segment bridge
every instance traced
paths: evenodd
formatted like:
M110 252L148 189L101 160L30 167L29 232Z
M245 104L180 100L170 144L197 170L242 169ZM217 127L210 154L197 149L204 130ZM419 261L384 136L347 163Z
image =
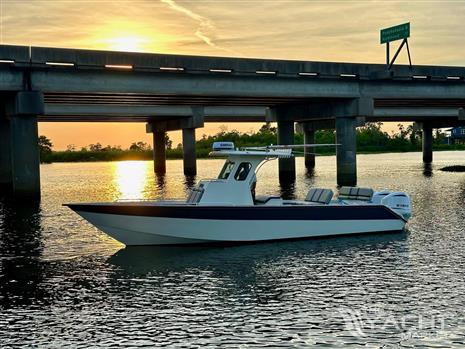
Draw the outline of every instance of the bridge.
M166 131L183 130L184 169L186 174L196 174L195 130L208 122L277 122L279 144L292 144L296 124L304 133L306 142L313 143L315 130L322 128L335 128L339 146L337 150L337 181L339 185L356 185L356 151L355 128L369 121L414 121L423 130L423 161L429 164L432 160L432 128L465 125L465 68L440 66L395 66L390 70L381 64L344 63L154 54L0 45L0 100L2 105L0 119L0 184L17 195L40 196L40 180L37 126L38 122L143 122L147 124L147 131L153 133L155 172L166 172L164 138ZM279 172L282 180L295 178L295 159L280 159ZM315 165L313 154L306 153L305 164L310 168Z

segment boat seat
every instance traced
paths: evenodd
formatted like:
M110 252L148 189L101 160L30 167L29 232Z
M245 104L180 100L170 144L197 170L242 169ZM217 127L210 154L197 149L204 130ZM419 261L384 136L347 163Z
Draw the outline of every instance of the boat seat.
M282 199L278 196L256 196L255 200L254 201L255 204L266 204L268 202L273 199Z
M313 188L311 189L310 189L305 199L305 201L310 202L324 204L329 204L329 203L333 197L333 191L329 189Z
M191 189L191 190L188 197L186 201L186 203L193 204L199 203L202 196L204 192L204 188L202 187L198 187Z
M344 186L340 188L338 196L339 200L353 200L370 201L372 198L374 193L373 189L369 188L355 187L346 187Z

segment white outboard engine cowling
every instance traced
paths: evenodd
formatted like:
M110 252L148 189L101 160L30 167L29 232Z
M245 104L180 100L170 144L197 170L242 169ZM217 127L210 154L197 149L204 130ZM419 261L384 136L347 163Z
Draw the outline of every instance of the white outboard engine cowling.
M401 216L406 220L410 218L412 214L412 207L411 200L408 194L401 192L390 192L387 196L385 191L380 195L381 198L380 203L388 207Z

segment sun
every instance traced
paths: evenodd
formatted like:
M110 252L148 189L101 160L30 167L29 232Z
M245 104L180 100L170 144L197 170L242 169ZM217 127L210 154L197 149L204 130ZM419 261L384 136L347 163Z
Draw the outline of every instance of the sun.
M112 50L121 51L135 52L140 51L144 51L149 43L149 41L147 38L135 36L126 36L120 37L109 38L105 40L106 47Z
M92 47L93 48L118 51L137 52L151 52L158 49L162 43L164 36L160 33L156 32L142 23L140 23L122 20L114 20L105 23L94 28L92 36L89 38L89 42Z

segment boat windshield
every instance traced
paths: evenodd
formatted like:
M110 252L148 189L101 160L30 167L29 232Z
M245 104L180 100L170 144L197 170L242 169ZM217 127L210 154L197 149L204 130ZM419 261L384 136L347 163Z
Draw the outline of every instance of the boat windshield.
M252 164L248 162L242 162L238 167L238 168L235 174L235 179L239 181L244 181L247 177L252 167Z
M227 160L224 165L218 177L218 179L227 179L232 171L232 170L234 167L235 163L229 160Z

